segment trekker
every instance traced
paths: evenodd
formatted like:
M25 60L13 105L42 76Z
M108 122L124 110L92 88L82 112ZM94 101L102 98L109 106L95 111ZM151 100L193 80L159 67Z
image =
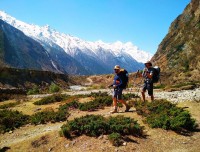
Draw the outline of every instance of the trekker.
M151 102L152 101L154 100L153 89L153 83L152 79L153 79L154 70L152 66L152 63L150 61L146 61L148 62L144 63L145 67L143 71L142 75L144 79L144 84L141 92L143 101L145 102L145 94L146 90L148 90L148 94L151 98Z
M118 65L117 64L114 68L115 74L114 81L113 79L113 84L108 87L112 87L114 88L113 97L112 96L113 100L113 104L114 108L111 112L112 113L117 113L117 101L118 101L125 105L126 107L125 113L126 112L128 112L130 108L130 107L122 98L122 92L125 87L127 87L123 84L122 77L122 72L120 70L120 66Z

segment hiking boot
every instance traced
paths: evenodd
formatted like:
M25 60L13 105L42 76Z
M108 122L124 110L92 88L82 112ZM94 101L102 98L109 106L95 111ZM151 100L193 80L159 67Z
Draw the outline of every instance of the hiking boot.
M128 112L130 108L129 104L128 106L127 104L125 112Z
M109 112L112 113L110 114L117 113L117 109L113 109L113 110Z

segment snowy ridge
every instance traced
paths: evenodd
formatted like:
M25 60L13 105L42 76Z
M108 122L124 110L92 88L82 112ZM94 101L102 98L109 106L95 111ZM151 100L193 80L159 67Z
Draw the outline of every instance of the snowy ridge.
M73 57L77 55L79 52L77 51L81 51L85 54L90 55L88 56L98 57L103 52L99 52L103 50L104 55L108 54L107 53L111 54L116 57L127 56L131 57L137 61L137 62L141 62L143 63L151 59L152 55L153 54L151 54L139 49L139 48L131 43L132 42L123 43L119 41L112 43L106 43L100 40L95 42L85 41L73 36L66 34L57 32L57 31L53 29L48 25L43 26L41 27L37 25L32 24L28 24L18 20L2 11L0 11L0 19L1 19L11 25L20 30L25 34L40 42L46 43L52 47L55 43L56 44L62 48L68 54Z

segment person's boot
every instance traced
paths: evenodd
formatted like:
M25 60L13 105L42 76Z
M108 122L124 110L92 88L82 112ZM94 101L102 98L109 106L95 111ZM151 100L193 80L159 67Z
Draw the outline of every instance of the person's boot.
M128 105L126 105L126 108L125 112L128 112L130 108L130 106Z
M111 115L113 113L117 113L117 107L113 107L115 108L111 111L110 110Z

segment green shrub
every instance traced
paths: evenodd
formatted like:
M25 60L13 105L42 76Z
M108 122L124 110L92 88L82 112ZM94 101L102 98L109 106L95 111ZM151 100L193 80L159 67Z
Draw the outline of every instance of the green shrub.
M97 97L92 101L91 101L84 103L79 103L79 102L75 100L71 102L65 104L59 107L59 109L64 109L68 110L69 108L74 109L78 108L79 110L84 111L94 111L101 108L101 109L105 107L106 106L110 106L112 103L112 98L109 96L101 96L103 97L96 95L98 94L93 94L93 96Z
M142 131L143 128L133 119L129 117L126 117L118 115L119 116L114 117L110 117L108 120L108 123L110 127L109 133L116 132L121 134L122 135L133 135L138 136L142 135L143 132Z
M100 92L92 92L87 96L95 97L93 98L100 97L105 97L109 96L107 92L103 92L99 91Z
M18 101L17 102L11 103L0 105L0 109L5 109L13 107L21 103Z
M155 90L156 89L164 89L166 86L164 84L161 84L153 86Z
M27 93L27 95L39 94L39 90L38 86L34 86L33 89L29 89Z
M83 111L93 111L97 109L104 108L106 106L110 106L112 103L112 98L110 96L106 96L98 97L95 95L97 97L92 101L84 103L80 103L79 105L79 109Z
M100 105L95 101L89 101L91 102L81 103L79 105L79 109L82 111L94 111L100 108Z
M39 124L44 124L48 122L57 122L64 121L68 118L66 117L70 115L69 114L67 111L61 110L60 110L56 112L48 110L46 111L44 111L36 113L35 114L31 116L31 123L36 125Z
M16 128L20 128L19 127L24 125L28 123L29 121L29 116L27 115L25 115L18 111L4 110L0 110L0 133L3 133L8 131L13 130Z
M79 118L75 118L75 119L70 121L66 124L61 127L62 131L61 129L62 134L66 137L77 136L81 136L79 135L85 134L89 136L98 136L105 133L108 129L108 125L105 120L103 116L97 115L87 115Z
M113 146L117 146L117 147L121 145L122 145L123 141L122 140L122 136L118 133L113 133L109 135L108 138L110 142L111 142Z
M190 131L194 130L197 126L194 119L192 118L191 117L190 113L182 108L177 107L176 104L173 104L165 100L155 100L155 101L150 103L146 102L139 102L141 101L135 102L135 106L138 114L140 114L146 117L146 122L153 128L159 128L168 129L176 131L186 130Z
M49 85L49 92L51 93L55 93L60 91L60 87L54 83L51 83L50 87Z
M126 100L130 100L131 98L135 98L139 97L139 96L133 93L126 93L128 94L123 94L123 99Z
M74 101L67 103L63 105L61 105L59 106L59 110L64 111L66 111L70 109L77 109L79 107L79 103L78 102L74 100Z
M105 118L103 116L99 115L87 115L79 118L75 118L75 119L70 121L66 124L61 127L61 129L60 134L68 138L71 138L75 136L79 136L83 134L96 137L100 135L107 134L118 133L121 135L130 135L141 136L143 132L143 127L140 127L140 126L137 122L130 118L121 116Z
M47 97L44 97L44 98L33 103L36 105L43 105L56 102L60 102L68 98L70 96L66 95L59 94L55 94Z

